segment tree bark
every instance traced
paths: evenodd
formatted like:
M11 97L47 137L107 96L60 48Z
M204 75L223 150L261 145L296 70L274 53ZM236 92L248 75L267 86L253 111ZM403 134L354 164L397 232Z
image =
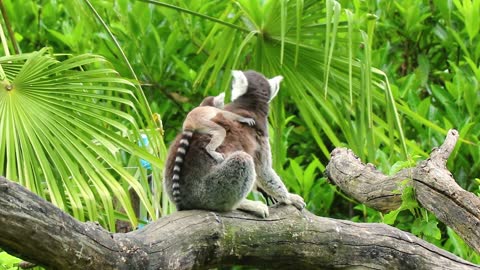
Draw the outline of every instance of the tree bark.
M476 269L480 268L410 234L383 224L364 224L318 217L305 210L299 212L296 208L283 206L272 208L270 216L264 220L242 212L218 213L203 211L182 211L162 218L137 231L126 233L110 233L93 223L81 223L19 185L0 177L0 246L12 254L52 269L206 269L223 265L246 265L264 268L287 269L320 269L343 268L384 269Z
M135 239L129 239L120 234L112 234L93 222L82 223L76 220L53 205L27 190L23 187L0 176L0 247L12 254L28 261L42 265L50 269L117 269L118 261L124 261L124 266L119 269L147 269L145 268L135 268L135 264L142 265L141 255L133 250L126 251L124 246L132 246Z
M381 211L388 211L396 209L401 205L401 181L409 179L415 190L416 198L422 206L436 215L438 219L456 231L471 247L480 253L480 198L472 193L466 191L460 187L446 167L447 160L453 150L458 139L458 131L450 130L442 146L433 150L430 156L427 160L419 162L416 167L404 169L392 176L388 176L375 169L371 164L364 164L354 155L352 151L344 148L338 148L331 152L331 160L327 166L326 174L330 181L340 187L345 193L368 206Z

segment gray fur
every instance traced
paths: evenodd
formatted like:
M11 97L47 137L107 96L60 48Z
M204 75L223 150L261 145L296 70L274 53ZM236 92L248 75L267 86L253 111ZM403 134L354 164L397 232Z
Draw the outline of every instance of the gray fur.
M180 141L176 151L173 170L171 178L172 198L180 211L182 205L180 181L181 173L185 157L189 147L191 139L194 133L208 134L211 135L210 142L205 146L205 150L218 164L224 160L223 154L216 151L216 150L222 143L226 136L226 130L221 126L211 120L219 114L226 119L232 120L247 124L251 126L255 125L255 120L251 118L243 117L232 112L221 110L224 106L224 100L225 94L222 93L215 97L206 97L199 106L191 111L184 122Z
M255 119L255 126L247 126L221 116L215 118L215 122L226 129L226 136L224 142L217 150L225 155L225 160L219 164L204 150L210 139L208 135L195 133L190 140L191 144L184 158L182 172L178 180L179 187L181 191L178 200L173 200L178 210L197 209L203 209L217 211L227 211L238 209L250 212L262 217L268 216L268 207L260 202L256 202L245 199L255 183L278 201L287 204L292 204L299 209L303 208L305 204L300 196L288 193L287 189L272 167L270 146L268 138L267 119L270 100L277 94L282 77L276 77L268 81L263 75L253 71L247 71L242 73L234 72L233 75L238 77L233 85L236 96L233 102L225 106L225 110L249 118ZM172 177L174 172L175 154L180 144L181 137L179 136L170 147L165 170L165 188L168 195L172 198L174 191Z

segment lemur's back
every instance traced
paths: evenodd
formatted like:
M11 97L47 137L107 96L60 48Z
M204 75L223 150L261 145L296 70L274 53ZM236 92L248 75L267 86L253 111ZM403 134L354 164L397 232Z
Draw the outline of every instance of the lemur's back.
M210 192L218 192L211 189L209 179L205 177L210 173L217 170L218 165L210 156L206 151L205 147L210 140L210 135L195 133L191 140L191 144L183 162L182 174L179 181L182 188L183 200L183 205L188 206L183 209L211 209L212 205L205 205L205 199L209 197ZM223 143L217 150L227 156L236 151L243 151L247 153L251 156L255 156L256 145L255 140L256 133L253 128L224 118L220 116L214 120L227 129L227 135ZM165 169L165 182L166 186L171 185L172 174L175 163L175 157L174 153L176 152L182 136L178 135L170 147ZM167 188L167 192L171 191Z

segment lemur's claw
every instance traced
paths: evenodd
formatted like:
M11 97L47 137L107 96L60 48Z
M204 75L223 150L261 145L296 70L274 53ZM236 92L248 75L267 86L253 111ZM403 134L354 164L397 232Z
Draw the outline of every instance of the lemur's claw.
M292 203L297 209L302 210L304 207L305 209L306 203L304 201L304 199L300 196L296 194L291 193L290 195L289 193L289 198Z
M244 123L250 126L254 126L255 124L255 120L252 118L242 118L244 119L240 119L239 122Z

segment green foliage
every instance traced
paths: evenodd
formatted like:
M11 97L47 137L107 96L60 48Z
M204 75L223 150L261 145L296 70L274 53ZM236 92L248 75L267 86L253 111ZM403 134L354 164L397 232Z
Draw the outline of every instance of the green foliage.
M138 103L132 91L127 89L133 85L128 81L118 77L115 71L104 66L105 59L97 56L86 54L67 58L62 61L57 60L59 56L49 54L47 49L38 52L0 58L0 64L5 72L6 78L3 82L3 89L0 93L0 139L0 164L4 164L0 169L0 174L20 183L41 196L48 199L61 208L69 211L80 220L98 220L111 229L115 229L114 206L112 200L108 198L114 195L134 225L137 221L128 194L128 187L134 189L151 215L155 216L153 204L146 191L123 165L121 159L122 152L132 154L138 158L136 168L140 167L138 157L157 163L162 162L131 141L137 141L139 136L139 126L136 118Z
M390 225L394 225L399 228L410 231L413 234L430 242L441 246L442 233L439 227L438 228L439 223L435 217L420 206L416 200L413 187L409 186L410 180L406 179L402 184L402 203L399 208L383 216L383 222ZM403 212L408 209L407 213Z
M468 189L479 170L479 157L480 117L473 112L480 104L479 85L480 37L474 20L480 16L480 9L474 8L480 1L410 1L386 1L378 4L369 0L364 8L378 15L379 21L374 44L374 52L373 65L381 67L392 80L392 88L399 105L399 110L407 116L402 119L407 136L420 144L416 146L411 145L414 154L425 155L421 149L427 150L439 145L443 140L446 129L455 128L460 131L460 140L448 164L455 177L463 187Z
M18 268L18 263L21 262L21 259L19 259L10 255L5 252L0 252L0 270L17 270Z
M475 184L477 185L477 189L476 191L478 196L480 196L480 179L478 178L475 179Z
M465 259L478 264L480 261L480 254L477 253L464 242L452 229L448 228L447 229L448 238L446 241L444 247L445 248L460 257L465 258Z
M384 222L387 224L394 224L397 218L398 214L402 211L407 210L411 213L415 215L417 210L419 209L419 206L415 198L413 187L409 186L407 186L407 183L411 180L406 180L402 183L404 187L402 191L401 192L402 202L401 206L397 209L395 210L390 212L384 216Z
M460 185L466 189L478 193L478 184L473 180L480 174L479 159L480 117L473 112L480 106L479 84L480 40L478 19L480 15L479 1L439 1L353 1L351 5L356 9L375 14L379 18L373 42L372 65L380 68L390 77L393 94L398 103L398 110L403 114L402 121L406 136L417 143L407 142L411 156L424 158L428 150L443 143L445 131L454 127L460 131L460 139L448 163L448 167ZM386 215L385 220L402 229L409 231L458 255L479 264L478 256L461 241L447 228L424 210L415 206L414 197L409 197L400 208ZM379 153L382 171L396 171L395 167L404 167L397 162L391 167L391 159L384 158L385 154ZM383 149L387 154L390 150Z
M480 193L478 178L480 167L480 116L476 111L480 104L480 65L480 0L386 1L283 0L249 1L184 1L128 0L52 1L3 0L21 51L27 54L1 57L0 62L9 80L23 82L24 93L14 95L0 90L0 118L1 132L0 159L9 163L1 171L83 220L98 220L112 230L115 219L129 220L135 225L138 218L126 193L131 187L141 199L141 222L145 224L147 212L152 218L171 212L173 208L161 193L161 177L165 147L155 128L161 129L168 143L177 134L186 113L206 96L229 90L230 69L257 69L268 76L283 75L282 89L271 106L270 133L274 166L291 191L306 198L308 209L317 214L366 222L386 222L421 237L473 262L480 262L479 257L457 236L416 203L413 190L405 185L402 207L385 216L351 200L331 186L321 175L333 147L345 145L366 161L378 164L380 169L391 174L426 157L430 149L441 144L448 129L455 128L460 131L460 139L448 165L460 185L468 190ZM140 166L140 158L153 163L153 192L146 177L149 172ZM141 133L147 133L150 145L145 149L139 141ZM66 54L58 55L42 49L47 46ZM126 214L112 206L114 197Z

